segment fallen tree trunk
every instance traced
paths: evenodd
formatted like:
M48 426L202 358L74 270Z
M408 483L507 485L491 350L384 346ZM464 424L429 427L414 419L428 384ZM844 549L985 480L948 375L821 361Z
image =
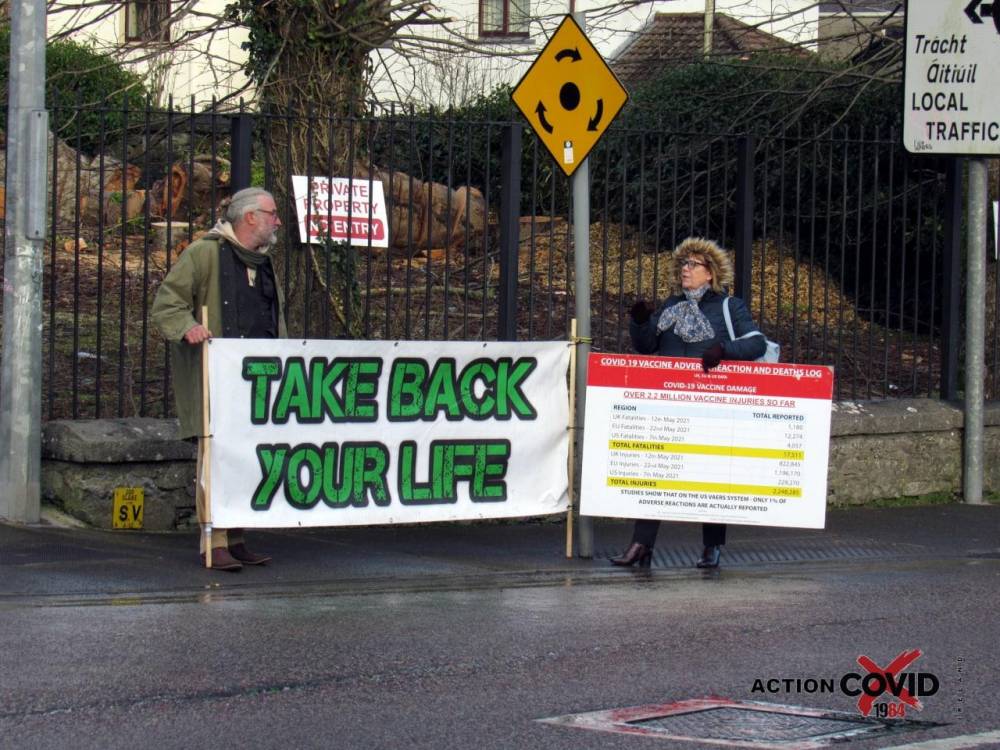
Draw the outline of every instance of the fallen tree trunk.
M482 192L475 187L463 186L453 189L442 183L421 181L406 173L378 168L372 171L361 165L356 165L354 179L374 179L382 182L389 211L390 248L409 255L438 248L458 249L466 246L471 251L481 246L487 223L487 205Z

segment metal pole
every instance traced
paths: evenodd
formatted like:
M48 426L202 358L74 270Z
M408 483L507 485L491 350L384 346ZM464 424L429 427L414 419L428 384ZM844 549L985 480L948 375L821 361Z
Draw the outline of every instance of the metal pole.
M960 344L961 263L962 205L962 191L963 158L949 157L946 169L944 236L942 263L943 280L942 301L940 399L953 401L958 399L958 355Z
M230 121L231 155L230 186L232 193L244 188L251 187L252 137L253 127L253 121L252 116L242 111L242 102L239 114L233 115Z
M499 235L500 251L500 276L498 326L498 339L506 341L517 340L518 296L519 233L522 128L521 124L512 124L503 128L501 155L501 185Z
M714 31L715 0L705 0L704 24L703 45L703 55L707 58L712 54L714 43L713 39Z
M25 0L10 5L11 18L7 136L6 206L2 364L0 368L0 516L14 522L35 523L40 519L40 427L42 318L41 313L42 258L45 228L48 117L44 108L46 0Z
M984 412L985 296L988 175L987 161L983 158L973 158L968 160L968 194L967 217L968 234L966 296L966 330L964 444L964 477L963 486L964 502L970 504L983 504Z
M740 297L749 304L751 297L753 224L754 206L754 182L753 157L755 149L755 141L754 136L748 135L740 138L738 142L737 169L736 226L735 267L736 287L733 293Z
M588 361L591 348L591 321L589 219L590 210L589 193L589 158L582 161L572 177L574 256L575 284L575 313L577 321L577 336L581 340L577 350L576 389L577 407L576 418L577 434L573 436L577 443L577 477L582 476L582 427L585 421L586 388ZM579 517L578 555L583 558L592 558L594 545L593 524L589 517ZM573 14L574 19L580 27L581 31L586 32L586 13L581 11Z

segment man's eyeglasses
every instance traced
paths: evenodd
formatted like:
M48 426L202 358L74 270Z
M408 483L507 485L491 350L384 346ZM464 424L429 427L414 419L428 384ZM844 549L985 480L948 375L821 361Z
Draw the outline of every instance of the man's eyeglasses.
M277 209L270 210L257 208L258 209L253 209L257 212L264 213L272 216L273 217L277 217L278 213Z
M697 267L703 267L708 268L708 264L701 262L689 259L683 261L680 265L684 268L693 269Z

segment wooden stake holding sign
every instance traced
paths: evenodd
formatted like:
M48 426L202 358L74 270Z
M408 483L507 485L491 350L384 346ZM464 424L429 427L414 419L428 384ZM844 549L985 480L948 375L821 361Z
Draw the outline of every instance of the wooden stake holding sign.
M204 536L205 530L204 514L203 510L205 506L203 489L202 485L203 455L203 444L204 438L199 437L196 459L196 479L195 477L196 506L199 510L199 520L201 529L200 533ZM206 567L211 567L210 558L210 554L206 554ZM209 540L203 540L203 544L210 544L210 531L209 533Z
M209 410L209 377L208 350L210 338L201 343L202 351L201 385L202 389L202 428L198 443L196 474L196 493L201 493L201 507L203 512L202 531L204 538L205 568L212 568L212 525L210 479L211 438L209 434L210 427ZM203 306L201 312L202 325L207 329L208 315L207 306Z
M568 487L569 505L567 513L566 542L566 557L570 560L573 556L573 523L574 501L575 455L576 421L575 402L577 347L577 321L574 317L571 321L571 343L569 377L569 418L568 473Z

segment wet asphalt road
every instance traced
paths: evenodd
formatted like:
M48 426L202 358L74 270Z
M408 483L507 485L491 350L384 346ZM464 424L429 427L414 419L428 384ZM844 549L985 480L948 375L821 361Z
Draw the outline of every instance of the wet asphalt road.
M91 531L0 528L0 748L640 748L698 748L712 745L598 732L539 723L539 719L581 712L674 701L712 695L857 713L854 699L841 693L753 692L757 678L842 678L863 654L883 666L905 649L924 652L910 669L935 674L941 686L911 718L945 725L843 744L861 750L1000 729L999 691L1000 509L953 507L859 512L834 518L822 537L882 540L892 552L882 558L743 564L708 573L680 567L644 571L612 570L605 561L561 560L559 527L367 531L257 537L281 553L273 567L224 576L186 567L190 539L164 535L113 536ZM769 530L731 531L730 547L768 544ZM694 543L688 527L666 528L661 540ZM625 542L627 526L599 528L599 538Z

